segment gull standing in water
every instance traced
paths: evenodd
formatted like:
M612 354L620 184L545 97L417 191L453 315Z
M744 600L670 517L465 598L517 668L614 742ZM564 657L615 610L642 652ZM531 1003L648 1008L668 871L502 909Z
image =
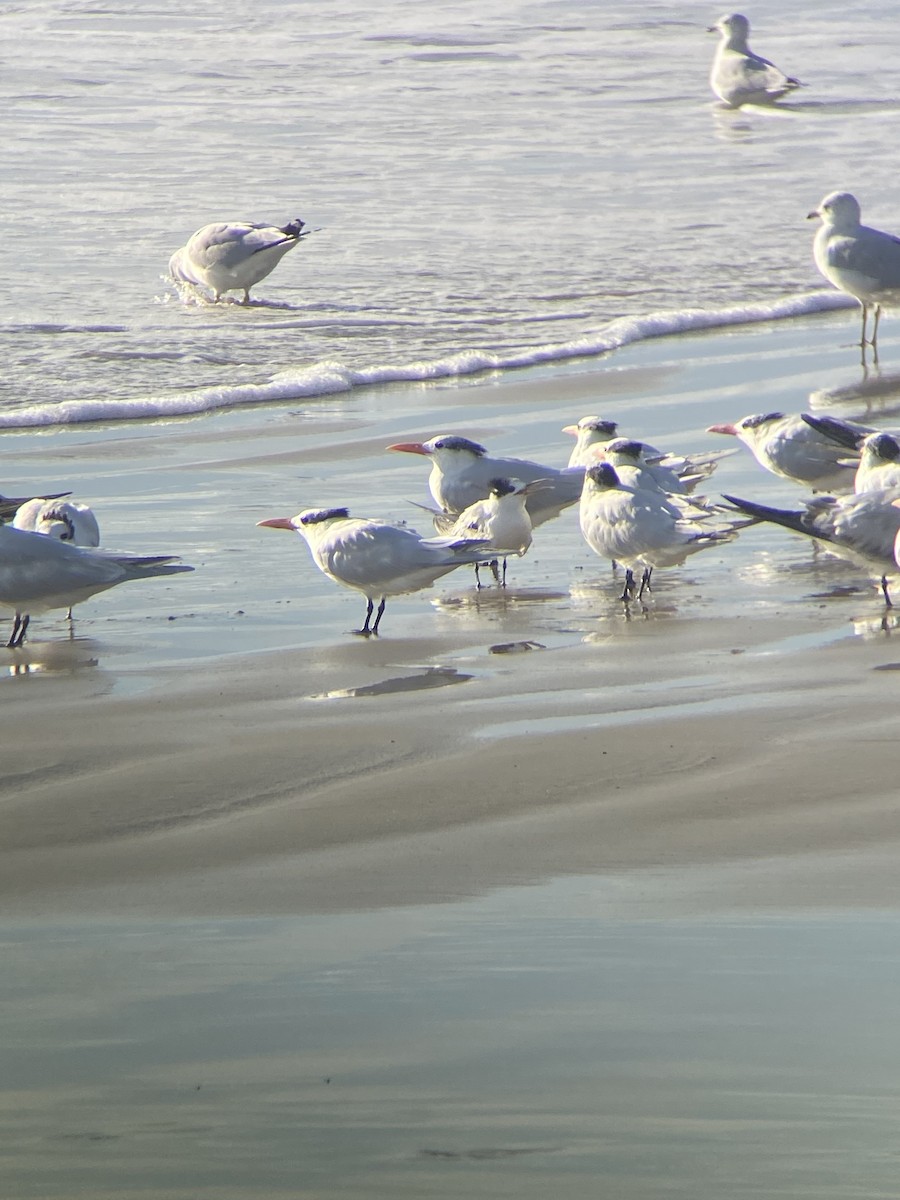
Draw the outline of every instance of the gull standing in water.
M748 447L763 468L774 474L819 491L851 491L857 464L855 453L842 448L805 420L803 415L786 415L779 412L746 416L732 424L718 424L708 427L707 432L735 436ZM871 429L858 425L859 433L870 433Z
M770 61L754 53L748 46L750 25L746 16L736 13L721 16L707 31L719 33L721 38L715 54L710 76L710 87L724 104L736 108L744 104L771 104L803 85L796 79L787 76Z
M485 559L485 543L471 538L424 538L412 528L375 519L351 518L347 508L305 509L291 518L272 518L257 522L258 526L296 532L305 540L316 566L334 582L363 593L368 601L363 628L352 632L362 636L377 635L388 597L417 591L431 586L437 579L462 565L472 565ZM375 621L371 622L376 598L379 602Z
M626 578L621 599L627 603L635 597L636 585L633 571L640 566L642 573L638 601L649 588L653 568L681 565L689 555L732 538L740 525L733 523L717 529L705 529L695 520L683 514L661 492L622 485L614 466L602 462L586 469L580 508L580 524L583 537L594 552L626 566Z
M560 469L521 459L491 457L483 446L466 437L454 435L439 435L425 442L408 442L392 444L386 449L425 456L431 460L432 467L429 479L429 488L436 503L443 512L458 515L471 505L488 497L493 481L498 478L515 479L525 484L541 479L545 486L527 496L526 504L534 527L557 516L565 508L578 502L581 494L584 472L578 467Z
M824 198L816 209L808 214L808 219L820 218L823 223L815 235L813 251L816 265L825 278L860 303L862 314L860 345L864 353L866 344L870 344L877 355L878 328L882 307L900 307L900 238L861 224L861 208L855 196L846 192L833 192ZM869 306L875 310L871 342L867 343L866 337Z
M192 571L192 567L179 564L175 556L140 556L75 546L40 534L2 525L0 529L0 607L11 609L15 615L13 630L7 646L14 649L24 642L31 615L57 608L67 609L97 593L127 581Z
M243 304L250 303L250 289L273 271L283 256L297 245L310 231L303 232L304 221L297 219L282 227L274 227L263 223L227 222L206 225L195 233L186 244L172 255L169 264L169 274L175 282L208 287L213 293L215 303L219 301L224 293L233 290L244 291Z

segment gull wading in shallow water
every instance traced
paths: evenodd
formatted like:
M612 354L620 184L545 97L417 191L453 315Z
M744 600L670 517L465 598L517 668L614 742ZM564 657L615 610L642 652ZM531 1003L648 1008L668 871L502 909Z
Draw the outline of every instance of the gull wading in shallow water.
M634 570L641 567L642 576L637 598L641 599L649 587L653 568L681 565L689 555L731 539L746 522L732 523L716 529L706 529L695 519L688 516L668 497L657 491L629 487L622 484L614 467L608 463L600 463L586 469L580 508L580 526L584 539L595 553L626 566L626 579L621 599L626 602L634 598L636 589Z
M471 505L489 496L493 480L500 478L514 479L526 484L540 479L545 486L527 496L526 504L534 527L557 516L563 509L578 502L583 484L583 469L576 467L559 469L520 459L491 457L484 447L468 438L455 435L439 435L425 442L406 442L389 445L388 450L417 454L430 459L432 467L429 479L429 489L436 503L443 512L458 515Z
M843 492L852 490L857 463L857 454L840 446L804 420L803 415L785 415L778 412L743 417L733 424L718 424L708 427L707 432L735 436L749 448L760 465L773 474L810 487L814 490ZM858 425L858 431L863 434L873 431Z
M316 566L334 582L363 593L368 601L364 627L353 632L362 636L377 635L388 597L415 592L431 586L439 578L462 565L472 565L485 559L485 543L471 538L456 539L449 537L424 538L412 528L375 519L351 518L347 508L305 509L291 518L273 518L257 522L258 526L296 532L305 540ZM375 619L371 621L377 599L379 603Z
M234 290L244 291L244 304L250 303L250 289L273 271L283 256L297 245L310 231L303 232L304 221L297 219L281 228L259 223L239 222L210 224L197 231L186 244L172 255L169 264L169 274L176 283L208 287L212 292L216 303L224 293Z
M193 571L192 567L178 563L175 556L139 556L75 546L40 534L3 526L0 530L0 607L11 609L15 616L12 634L7 644L9 648L22 646L31 615L58 608L69 608L95 594L127 581Z
M851 193L835 192L825 197L816 209L808 214L808 219L820 218L823 223L815 235L813 250L816 265L825 278L860 303L862 315L860 345L863 351L868 343L877 352L878 326L882 307L900 307L900 238L861 224L861 210L857 200ZM866 336L869 306L875 309L871 342L867 343Z
M796 79L787 76L770 61L754 53L748 46L750 26L747 16L737 13L722 15L707 31L719 33L721 39L715 54L710 76L710 87L724 104L736 108L744 104L771 104L803 85Z
M836 556L861 566L879 581L886 605L892 607L887 576L894 573L896 540L900 531L900 510L896 506L900 489L879 489L836 498L824 496L812 498L801 510L779 509L726 494L723 498L740 511L757 520L772 522L820 541Z

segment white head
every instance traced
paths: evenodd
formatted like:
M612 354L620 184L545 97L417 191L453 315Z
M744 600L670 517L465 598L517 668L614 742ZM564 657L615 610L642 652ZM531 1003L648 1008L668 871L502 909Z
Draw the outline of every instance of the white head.
M808 214L808 219L820 218L826 227L838 231L850 231L856 229L860 223L861 213L860 206L855 196L848 192L832 192L822 200L817 208Z
M745 48L749 37L750 25L746 16L738 13L722 15L707 32L719 32L728 45L735 48Z

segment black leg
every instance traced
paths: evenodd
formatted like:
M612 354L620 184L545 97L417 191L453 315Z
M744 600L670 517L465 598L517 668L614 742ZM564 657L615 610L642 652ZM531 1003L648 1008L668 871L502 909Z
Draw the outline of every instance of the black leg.
M507 564L507 560L506 558L503 559L502 574L502 578L500 584L502 588L506 588Z
M653 591L650 585L650 581L652 573L652 568L645 568L642 574L641 584L638 594L638 600L642 599L645 591Z
M370 634L370 621L374 608L374 604L372 598L367 598L367 607L364 625L361 629L352 631L355 635L368 637Z
M476 583L476 589L481 591L482 585L480 579L479 568L479 564L475 562L474 566Z
M375 621L371 631L373 635L378 635L379 627L386 605L386 598L382 597L378 608Z
M11 636L7 644L7 648L18 648L23 644L30 619L28 613L24 617L17 611L15 618Z
M635 583L632 569L627 567L626 572L624 588L622 593L621 598L626 603L633 599L635 588Z
M881 579L881 586L885 601L886 607L890 608L894 607L890 598L888 581L887 577L883 575Z

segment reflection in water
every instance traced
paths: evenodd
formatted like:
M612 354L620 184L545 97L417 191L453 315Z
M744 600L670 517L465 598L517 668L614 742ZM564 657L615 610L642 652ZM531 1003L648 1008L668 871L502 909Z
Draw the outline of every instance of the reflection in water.
M900 372L887 373L864 367L859 381L848 385L818 389L810 393L810 404L812 408L848 407L858 412L860 418L876 415L889 415L900 410Z
M93 639L73 637L65 641L27 641L24 646L14 649L5 649L8 676L13 678L25 676L48 675L60 676L73 675L94 670L99 666L98 645Z

